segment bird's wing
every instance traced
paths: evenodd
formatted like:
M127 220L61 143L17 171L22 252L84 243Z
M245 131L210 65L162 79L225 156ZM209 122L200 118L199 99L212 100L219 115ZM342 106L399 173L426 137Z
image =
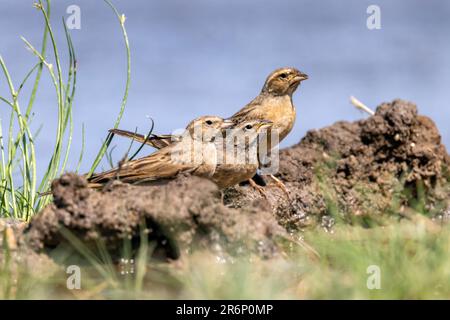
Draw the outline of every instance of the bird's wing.
M147 139L146 136L133 132L125 130L117 129L110 129L109 132L114 134L132 139L140 143L144 143L153 147L157 149L161 149L171 144L175 141L177 141L177 137L170 135L158 135L152 134Z
M264 97L260 95L257 97L240 110L230 117L234 122L238 123L242 121L248 120L259 119L263 119L264 115L260 107L261 107L264 101Z
M139 183L161 179L174 177L180 173L188 173L196 170L199 165L195 165L174 161L172 152L178 152L174 149L175 143L146 157L127 162L120 167L101 173L93 175L89 180L90 183L104 183L112 179L117 178L124 182L131 183Z

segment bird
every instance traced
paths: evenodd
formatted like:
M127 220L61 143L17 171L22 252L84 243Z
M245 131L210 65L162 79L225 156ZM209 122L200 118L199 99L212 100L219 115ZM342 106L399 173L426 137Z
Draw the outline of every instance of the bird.
M265 119L273 122L272 130L277 130L279 135L280 142L287 136L292 129L296 118L296 110L292 100L292 95L299 86L301 82L308 79L308 75L292 67L278 68L268 76L261 91L258 96L240 110L228 118L236 122L255 119Z
M299 86L301 82L308 79L308 75L293 67L283 67L275 70L267 77L259 95L228 119L237 124L250 120L265 120L273 122L272 127L267 134L267 150L271 150L272 146L270 135L274 130L278 136L278 141L281 142L291 131L294 125L296 118L296 110L292 100L292 96ZM110 129L111 133L132 138L137 141L147 144L156 148L169 145L174 141L177 141L177 137L172 135L157 135L145 136L136 134L132 132L118 129ZM283 183L272 174L269 175L275 182L289 197L289 193ZM248 179L252 186L256 185L252 179Z
M228 118L235 122L239 122L254 119L265 119L273 122L272 130L267 133L267 150L271 150L273 146L271 142L271 131L275 131L278 136L279 143L289 134L293 127L296 119L296 110L292 100L292 96L299 86L301 82L308 79L308 75L292 67L278 68L268 76L261 91L258 96L240 110ZM268 174L275 182L286 194L289 199L289 194L284 184L272 174ZM250 180L248 181L255 187L257 186Z
M218 185L219 189L224 189L236 185L253 177L259 167L259 163L257 157L257 146L258 138L264 129L272 128L273 122L265 120L251 120L237 123L228 130L222 143L219 139L216 143L216 147L218 151L218 164L214 173L211 179Z
M212 177L216 169L217 161L217 152L214 140L217 136L222 136L221 131L235 124L231 121L215 116L203 116L191 121L186 128L185 133L176 141L165 147L159 149L148 156L139 159L128 161L118 167L105 172L95 174L88 178L89 186L93 188L98 188L113 179L119 179L123 182L134 184L139 184L146 183L163 179L173 178L182 173L189 173L194 175L208 178Z

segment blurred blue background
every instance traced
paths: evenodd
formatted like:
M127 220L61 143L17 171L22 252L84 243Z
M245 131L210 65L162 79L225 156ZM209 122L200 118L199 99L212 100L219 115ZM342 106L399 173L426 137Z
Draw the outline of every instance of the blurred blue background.
M415 101L420 112L435 119L446 145L450 144L449 118L450 114L450 2L434 0L426 1L414 0L344 0L291 0L268 1L256 0L189 0L114 0L118 10L125 14L132 54L132 80L127 107L120 128L145 132L150 128L149 116L155 120L157 133L165 133L184 127L189 120L203 114L229 116L257 95L268 73L281 66L295 66L311 76L294 95L294 102L298 111L298 118L293 131L281 145L286 146L297 143L307 130L323 127L339 120L354 120L367 116L348 104L349 95L354 95L373 109L382 102L398 98ZM78 81L74 109L74 139L68 170L75 168L81 146L81 124L86 126L86 152L81 171L89 167L108 129L112 127L120 107L126 76L126 56L119 24L110 8L101 0L59 1L52 2L52 22L64 61L63 68L67 66L67 55L61 17L67 17L66 8L73 3L81 8L81 30L71 30L78 59ZM2 0L0 6L0 52L7 64L17 86L37 59L27 50L20 39L21 34L39 48L43 29L43 17L33 6L33 0ZM56 116L56 97L49 76L44 72L35 107L34 129L44 125L37 142L38 168L45 169L54 144ZM371 3L381 7L381 30L368 30L366 9ZM127 140L116 138L115 159L120 159L128 146ZM1 104L0 115L5 125L9 111L7 105ZM0 95L8 96L5 80L0 76ZM29 93L30 82L24 92Z

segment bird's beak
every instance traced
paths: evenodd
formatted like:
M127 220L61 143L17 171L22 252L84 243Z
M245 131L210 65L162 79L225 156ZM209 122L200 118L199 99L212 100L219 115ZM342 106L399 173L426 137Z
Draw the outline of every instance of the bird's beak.
M293 82L295 83L303 81L308 79L309 78L308 75L300 72L295 78L294 76Z
M229 119L225 119L222 124L221 127L221 129L227 129L233 126L234 124L234 122L233 121Z
M258 130L260 130L264 128L268 128L273 126L273 122L268 120L263 120L259 123Z

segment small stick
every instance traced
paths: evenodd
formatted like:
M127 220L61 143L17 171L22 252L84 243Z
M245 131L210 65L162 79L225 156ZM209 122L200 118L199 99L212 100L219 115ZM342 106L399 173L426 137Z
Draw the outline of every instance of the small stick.
M356 98L354 96L350 96L350 102L357 108L366 112L371 115L373 115L376 113L368 107Z

